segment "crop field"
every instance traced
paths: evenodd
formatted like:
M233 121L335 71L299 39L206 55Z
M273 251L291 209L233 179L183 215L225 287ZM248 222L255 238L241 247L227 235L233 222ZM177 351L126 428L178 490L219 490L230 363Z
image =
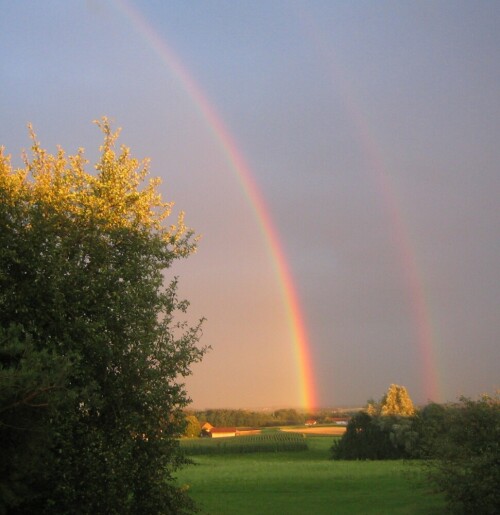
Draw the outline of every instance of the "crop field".
M209 438L189 439L181 440L181 447L187 456L199 455L243 454L261 452L284 452L305 451L308 447L305 437L297 433L286 433L275 431L267 433L254 435L222 438Z
M282 428L281 430L285 432L293 432L302 434L307 435L318 435L331 436L340 436L344 434L347 428L343 426L323 426L305 427L301 427L291 428Z
M445 512L443 497L433 493L424 480L423 473L417 462L408 463L401 461L333 461L328 458L333 439L323 436L306 436L307 450L300 452L287 451L232 454L202 454L191 457L194 463L177 472L178 481L198 504L202 514L223 515L254 514L264 515L282 513L294 515L308 513L321 514L437 515Z

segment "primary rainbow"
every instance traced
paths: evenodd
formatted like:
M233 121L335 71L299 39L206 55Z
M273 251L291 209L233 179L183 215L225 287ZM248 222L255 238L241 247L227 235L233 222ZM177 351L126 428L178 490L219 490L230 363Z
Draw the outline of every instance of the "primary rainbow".
M145 17L127 0L112 0L115 5L127 18L135 29L149 44L161 60L180 81L187 93L195 103L216 139L222 148L227 159L238 176L243 189L251 204L273 259L273 263L283 297L292 339L295 358L298 370L300 403L302 407L311 410L318 406L316 388L313 378L313 366L307 333L295 285L280 239L262 195L254 179L252 172L233 138L213 105L185 67Z

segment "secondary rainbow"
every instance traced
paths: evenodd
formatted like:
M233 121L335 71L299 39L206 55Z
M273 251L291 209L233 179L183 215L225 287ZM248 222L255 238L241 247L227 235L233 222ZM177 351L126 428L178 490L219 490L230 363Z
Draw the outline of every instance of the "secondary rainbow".
M331 47L325 40L321 28L307 11L299 10L297 14L303 25L308 40L313 43L316 51L321 57L322 64L328 71L332 81L338 89L361 145L366 163L367 172L375 183L380 195L389 220L395 247L398 253L408 292L411 311L415 326L415 334L421 361L423 391L427 400L442 401L442 391L438 379L438 371L435 346L437 340L432 322L432 318L421 272L418 265L408 226L402 214L398 195L388 173L387 168L374 133L360 107L359 101L354 100L353 88L347 83L346 75L341 71Z
M114 4L127 18L136 31L146 40L161 60L178 79L187 93L192 98L225 154L226 158L236 173L253 209L270 252L280 288L282 292L293 344L293 350L298 371L300 403L304 408L311 410L318 406L316 387L314 381L313 366L306 328L295 285L280 239L261 192L245 159L216 109L179 59L150 23L131 3L124 0L112 0Z

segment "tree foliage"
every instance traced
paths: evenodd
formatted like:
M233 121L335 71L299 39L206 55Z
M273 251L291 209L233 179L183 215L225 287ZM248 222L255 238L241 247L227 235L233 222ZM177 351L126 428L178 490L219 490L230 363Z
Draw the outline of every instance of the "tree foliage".
M462 398L460 402L441 411L434 427L427 430L426 441L426 450L431 459L428 464L431 481L445 494L453 513L462 514L473 513L483 515L492 515L500 513L500 418L500 399L492 397L484 396L478 400ZM435 431L437 424L441 425L440 431Z
M411 422L407 417L393 416L373 416L364 411L353 416L349 422L346 431L340 439L335 440L331 450L332 459L353 460L374 460L397 459L405 458L410 456L416 437L412 430Z
M414 458L432 459L435 454L436 448L436 444L439 438L447 432L448 428L448 415L449 407L439 404L431 402L416 412L412 422L414 430L418 435L418 442L414 449L413 454Z
M353 417L348 424L346 432L340 440L335 441L332 450L332 458L337 459L396 459L409 457L414 453L418 443L418 435L414 430L412 416L415 412L413 404L405 387L391 384L388 390L379 403L369 399L366 409Z
M177 297L177 279L171 276L165 285L165 274L175 259L188 256L196 249L196 241L180 215L176 223L167 225L172 205L161 200L156 179L148 180L148 162L138 162L124 145L116 150L117 133L113 133L106 118L97 123L105 136L95 173L87 172L83 149L68 157L60 147L54 156L43 150L31 129L32 153L24 158L24 168L14 169L2 148L0 157L0 445L4 451L0 471L0 511L14 513L178 513L190 508L190 502L173 484L172 473L181 462L175 438L181 434L184 426L183 409L189 401L179 377L189 375L191 364L201 359L205 349L198 347L202 321L192 327L176 319L189 305Z
M372 398L367 403L366 409L367 413L373 416L379 416L377 415L388 416L394 415L397 416L412 416L415 412L415 408L406 388L392 383L378 404Z
M254 411L238 409L210 409L206 410L197 410L192 413L201 421L210 423L216 427L265 427L302 424L310 417L307 414L298 412L294 409L280 409L273 411Z
M395 384L391 384L387 392L381 402L381 409L380 414L383 416L395 415L400 416L412 416L415 412L413 403L405 387Z
M186 424L185 430L183 435L188 438L195 438L200 436L201 432L201 425L198 419L195 415L187 415L185 420Z

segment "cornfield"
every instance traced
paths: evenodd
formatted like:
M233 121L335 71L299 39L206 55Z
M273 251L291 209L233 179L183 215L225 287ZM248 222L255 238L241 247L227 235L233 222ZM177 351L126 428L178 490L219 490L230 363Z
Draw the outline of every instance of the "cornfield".
M247 453L268 452L302 451L308 449L306 438L302 434L292 433L273 432L268 434L219 438L214 439L210 438L201 438L193 440L189 439L181 440L180 445L185 454L190 456L197 455L241 454Z

